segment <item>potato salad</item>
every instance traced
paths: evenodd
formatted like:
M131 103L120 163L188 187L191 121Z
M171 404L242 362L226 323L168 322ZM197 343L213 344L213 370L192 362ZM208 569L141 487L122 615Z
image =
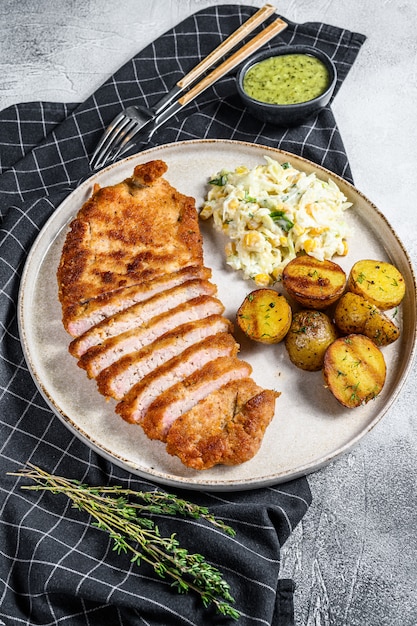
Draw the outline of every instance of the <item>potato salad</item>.
M281 163L265 155L266 163L250 169L244 166L238 167L233 171L222 170L214 175L209 182L210 188L200 214L201 219L213 218L215 227L229 238L226 248L226 261L232 268L242 271L244 278L251 279L259 286L268 286L279 280L286 264L300 253L306 253L320 260L330 259L335 255L345 255L348 249L346 240L351 234L351 230L345 219L344 213L351 205L333 180L320 180L314 173L308 174L298 170L287 162Z

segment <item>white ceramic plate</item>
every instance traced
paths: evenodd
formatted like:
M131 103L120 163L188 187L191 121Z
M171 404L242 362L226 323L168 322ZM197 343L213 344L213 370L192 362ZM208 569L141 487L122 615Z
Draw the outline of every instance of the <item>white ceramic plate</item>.
M415 279L407 254L390 225L374 205L352 186L340 178L302 158L268 147L223 140L198 140L157 147L130 157L95 174L72 193L53 214L39 235L28 257L22 279L19 302L19 322L22 343L29 368L40 391L57 416L89 446L105 457L129 471L167 485L222 491L254 488L284 481L316 470L354 446L382 417L397 397L411 365L416 346L416 318ZM322 178L333 178L354 206L347 213L354 230L348 256L338 260L347 273L355 261L361 258L388 260L397 266L405 278L407 293L396 318L402 329L401 339L383 350L387 362L388 374L384 389L378 398L365 406L352 410L343 408L324 387L321 372L306 373L290 364L283 344L268 346L242 340L240 356L252 364L256 381L263 386L276 389L282 393L276 404L276 414L266 433L261 449L251 461L236 467L221 466L201 472L188 469L177 459L167 454L162 443L148 440L140 427L126 423L114 413L114 404L100 396L93 381L89 380L67 351L70 338L63 329L55 276L68 224L91 193L93 184L109 185L130 176L136 164L158 158L165 160L169 167L166 177L180 191L195 198L199 207L205 195L209 178L223 167L232 168L244 164L250 167L263 162L265 153L281 161L289 161L299 169L315 173ZM214 232L211 222L202 224L206 264L211 268L228 316L233 320L243 297L255 287L224 264L224 239Z

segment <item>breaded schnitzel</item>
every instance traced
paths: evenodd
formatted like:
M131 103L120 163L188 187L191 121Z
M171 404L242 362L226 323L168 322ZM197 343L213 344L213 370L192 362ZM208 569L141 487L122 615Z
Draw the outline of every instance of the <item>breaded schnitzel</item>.
M110 187L96 188L70 225L63 248L57 275L64 326L72 337L69 350L90 378L96 379L98 390L112 402L116 400L115 410L127 422L140 425L148 437L166 442L168 453L176 456L188 467L200 470L219 464L233 465L247 461L257 453L265 431L274 414L277 392L262 389L250 377L252 370L251 365L237 357L239 346L232 335L233 325L224 315L224 306L217 296L217 288L210 280L212 271L204 266L202 241L194 199L178 192L162 177L168 168L163 161L153 161L135 167L132 177Z

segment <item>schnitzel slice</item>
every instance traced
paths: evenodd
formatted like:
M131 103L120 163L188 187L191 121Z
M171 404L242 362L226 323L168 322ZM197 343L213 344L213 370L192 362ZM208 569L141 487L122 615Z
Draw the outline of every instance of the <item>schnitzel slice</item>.
M151 372L162 366L171 359L183 353L189 347L209 337L213 337L219 333L232 332L232 324L228 319L220 315L213 315L206 318L200 319L183 324L166 333L148 345L137 351L126 355L105 369L97 376L96 380L100 393L105 396L121 400L132 387Z
M72 341L69 347L70 353L74 356L79 358L92 346L99 345L108 338L113 337L151 321L153 317L173 309L180 304L202 295L215 295L217 288L208 281L197 279L189 281L158 294L142 302L137 303L100 322L80 336Z
M132 423L140 423L148 408L161 394L174 385L195 373L208 363L220 357L227 356L236 356L239 346L230 333L226 332L206 339L189 347L178 356L171 359L162 366L151 372L135 385L131 389L123 398L124 407L129 406L129 410L124 413Z
M203 266L188 266L170 274L165 274L148 282L132 285L104 293L81 304L77 303L66 307L66 331L74 337L78 337L103 320L133 305L190 280L199 278L203 280L211 278L211 270Z
M225 310L220 300L212 296L202 295L179 305L173 309L154 316L149 323L105 340L102 344L89 348L78 361L78 365L87 371L88 377L95 378L103 370L126 355L139 350L181 325L196 320L206 318L214 314L222 314Z
M148 408L140 423L147 436L152 439L159 439L166 442L166 437L172 425L178 417L189 410L199 402L224 385L233 380L249 377L252 371L251 366L246 362L241 360L234 356L221 356L207 363L181 381L174 384L168 389L160 394ZM127 401L123 400L117 405L115 410L127 421L132 419L135 409L134 402L130 402L129 393Z
M250 378L232 381L212 393L191 409L176 419L168 432L166 449L168 453L178 457L186 466L199 470L208 469L218 464L235 465L245 462L254 456L259 449L266 429L274 415L275 401L279 393L261 388Z

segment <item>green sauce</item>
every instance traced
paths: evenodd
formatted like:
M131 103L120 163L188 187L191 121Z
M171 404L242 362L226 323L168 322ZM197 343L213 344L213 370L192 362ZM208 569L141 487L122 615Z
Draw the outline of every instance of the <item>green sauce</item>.
M329 73L324 63L316 57L305 54L288 54L268 58L256 64L247 71L244 77L243 84L244 91L251 97L261 102L273 104L293 104L307 101L316 98L328 88L330 81Z

